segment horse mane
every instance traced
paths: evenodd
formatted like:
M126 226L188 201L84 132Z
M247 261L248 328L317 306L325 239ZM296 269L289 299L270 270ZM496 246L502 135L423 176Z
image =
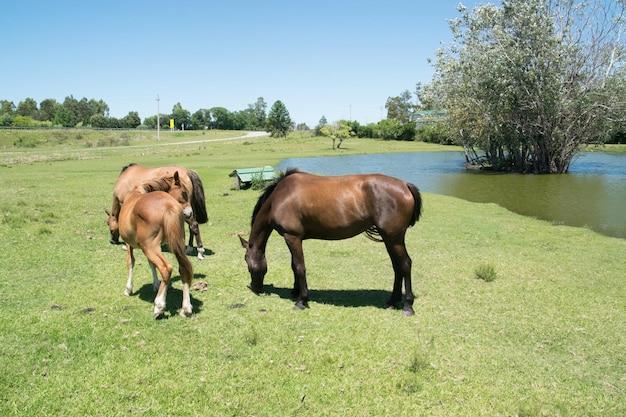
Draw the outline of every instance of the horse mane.
M135 165L138 165L134 163L131 163L123 167L120 173L120 175L123 173L129 168Z
M156 191L163 191L168 192L171 188L172 183L174 178L170 177L161 177L145 181L140 185L137 188L145 193Z
M260 196L254 208L251 221L251 225L253 225L258 214L261 208L266 201L275 189L278 184L285 178L295 173L302 172L297 168L290 168L285 172L281 172L278 177L273 180L264 190Z

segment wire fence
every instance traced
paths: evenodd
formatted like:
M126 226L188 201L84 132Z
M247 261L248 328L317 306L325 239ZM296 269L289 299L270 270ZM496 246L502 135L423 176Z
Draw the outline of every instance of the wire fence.
M27 150L0 152L0 165L11 165L38 162L44 162L66 160L90 160L117 157L129 158L130 157L168 153L186 153L207 150L207 142L198 142L196 143L185 143L159 144L113 147L103 147L78 149L74 148L70 149L38 150Z

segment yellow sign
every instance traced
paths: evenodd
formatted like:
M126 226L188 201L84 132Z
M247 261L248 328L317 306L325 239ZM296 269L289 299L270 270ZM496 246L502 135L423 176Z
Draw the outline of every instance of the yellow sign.
M170 119L170 129L174 129L174 119Z

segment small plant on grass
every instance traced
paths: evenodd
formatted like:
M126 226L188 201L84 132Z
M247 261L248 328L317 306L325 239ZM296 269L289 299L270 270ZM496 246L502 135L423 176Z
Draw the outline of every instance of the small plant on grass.
M257 329L252 328L252 329L247 330L244 335L244 339L246 343L250 346L256 346L258 342L259 336L256 330Z
M251 188L254 190L260 190L264 189L265 185L265 181L263 179L263 173L260 171L253 174L252 173L251 180Z
M492 282L497 278L497 274L494 266L490 264L482 264L476 268L475 273L475 277L486 282Z

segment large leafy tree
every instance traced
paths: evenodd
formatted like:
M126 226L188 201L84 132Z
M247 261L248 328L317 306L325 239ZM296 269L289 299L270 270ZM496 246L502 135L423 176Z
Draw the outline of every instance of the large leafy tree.
M33 119L38 119L38 115L39 111L37 103L34 99L30 98L26 98L18 104L17 109L17 114L21 116L29 117Z
M228 130L232 130L234 127L234 117L232 113L223 107L214 107L210 109L211 117L211 128L215 129Z
M395 97L389 97L386 102L385 107L387 110L387 119L394 119L402 123L414 122L415 118L416 105L412 101L412 94L407 90Z
M285 105L278 99L272 106L268 115L266 123L266 131L269 132L272 137L286 137L288 132L292 129L292 122L288 111Z
M41 101L39 105L39 114L40 120L45 121L52 121L56 113L57 109L60 105L55 99L48 98Z
M200 109L192 114L191 119L191 129L197 130L201 130L205 129L209 127L211 122L211 113L209 109Z
M345 140L356 135L353 130L351 122L345 120L341 120L331 124L327 124L320 128L322 135L331 139L333 144L332 146L333 150L336 149L340 149L343 142Z
M465 147L478 147L494 167L518 172L559 173L567 172L571 161L583 144L601 141L610 134L610 130L624 120L624 65L626 56L622 37L624 30L624 0L579 2L575 0L511 0L502 2L502 7L486 4L477 7L471 12L459 4L460 18L450 21L454 40L448 48L438 51L433 84L426 89L429 100L437 99L436 106L447 111L451 128Z
M249 105L247 110L249 115L246 125L245 129L256 130L261 130L265 127L267 115L266 113L267 109L267 104L264 100L263 97L259 97L255 103Z
M180 101L173 106L171 117L174 121L174 126L179 129L186 130L190 128L191 124L191 115L189 111L183 108Z

